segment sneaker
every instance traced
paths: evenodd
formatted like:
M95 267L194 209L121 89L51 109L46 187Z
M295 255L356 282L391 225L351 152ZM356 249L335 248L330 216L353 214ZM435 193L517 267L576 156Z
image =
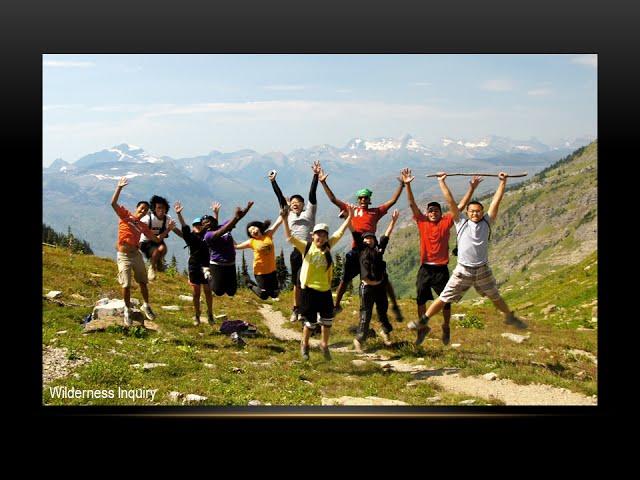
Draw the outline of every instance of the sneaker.
M195 326L199 326L200 324L200 319L197 315L193 317L193 325Z
M513 326L516 328L521 329L527 329L528 325L521 319L515 316L514 312L510 312L507 316L504 322L505 324Z
M148 268L148 280L150 281L154 281L156 278L156 271L153 265L151 263Z
M427 336L431 329L430 327L426 326L421 326L417 331L417 335L415 343L416 346L421 345Z
M428 319L429 318L425 316L427 315L424 315L420 317L419 321L412 321L407 324L407 328L413 330L418 330L423 326L427 325Z
M390 337L390 334L384 331L385 330L380 330L380 332L379 333L383 341L384 345L389 346L393 345Z
M392 308L396 321L400 323L403 322L404 319L401 311L398 305L394 305Z
M356 338L354 338L353 342L354 348L357 353L362 353L363 351L361 342Z
M310 357L309 356L309 347L301 346L301 352L302 358L304 361L308 361Z
M324 348L321 347L325 361L331 361L332 359L329 348L328 347Z
M143 304L141 308L141 310L146 317L150 320L153 321L156 317L155 313L152 310L149 304Z
M295 323L298 319L298 315L297 311L293 310L291 314L289 320L291 323Z
M343 311L343 307L340 305L336 305L334 308L334 315L337 315Z
M444 345L448 345L450 341L450 326L448 325L443 325L442 328L442 342Z
M130 317L130 309L126 307L124 309L124 325L127 327L131 327L133 323L131 318Z

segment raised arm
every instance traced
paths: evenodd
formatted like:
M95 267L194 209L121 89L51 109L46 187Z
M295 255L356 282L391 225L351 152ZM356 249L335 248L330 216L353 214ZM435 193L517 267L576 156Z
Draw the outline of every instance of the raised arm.
M184 227L188 225L185 221L182 214L183 208L180 202L176 201L174 204L174 210L175 210L179 220L182 227Z
M287 221L285 221L288 215L289 211L289 207L286 205L280 209L280 217L283 221L284 229L284 234L287 241L291 238L291 231Z
M320 168L319 180L322 185L325 192L330 201L335 205L342 210L344 209L346 204L342 201L336 198L336 197L327 184L326 181L328 174L325 174L323 170Z
M221 206L222 205L218 202L212 202L211 208L213 213L213 216L216 221L219 221L219 213Z
M287 223L289 222L284 222L282 217L278 215L278 217L274 223L265 231L265 236L273 237L274 232L275 233L282 223Z
M458 207L448 186L445 181L447 176L446 172L438 172L438 178L439 186L449 206L452 215L454 220L457 220L459 217L459 211Z
M237 250L246 249L251 248L251 239L247 239L239 244L234 243L234 248Z
M401 171L401 177L403 182L406 187L408 202L414 216L418 217L421 213L415 201L415 200L410 183L416 178L412 175L411 169L406 168Z
M475 190L481 181L483 181L483 178L479 176L474 176L469 182L469 188L462 199L458 204L458 210L464 210L471 199Z
M174 225L173 226L167 228L167 232L172 231L181 238L185 239L184 238L184 236L180 228L178 228L174 221L173 221L169 223Z
M214 232L211 238L212 240L218 238L226 233L230 231L235 227L239 220L243 218L247 213L253 205L254 202L249 201L244 209L239 208L241 207L236 207L235 214L232 220L226 223L225 225Z
M507 174L504 172L499 172L499 185L492 199L488 212L492 222L496 220L500 203L504 195L507 179Z
M392 214L391 221L388 226L384 234L385 236L390 237L391 234L399 217L399 210L395 209Z
M312 170L314 173L311 184L309 192L309 203L314 205L317 204L317 198L316 194L319 176L321 169L320 163L317 159L312 166Z
M120 193L123 188L128 185L128 181L126 177L121 177L117 185L111 200L111 205L114 210L117 214L118 210L119 204L117 203L119 198Z
M348 213L347 217L343 223L336 231L334 235L335 235L339 238L342 236L350 224L353 217L353 212L354 206L350 204L346 204L345 207Z
M288 203L277 183L276 179L277 173L275 170L271 170L268 175L270 181L279 203L281 210Z
M392 198L383 204L386 210L390 209L397 201L400 196L405 185L404 181L402 177L397 177L399 184L397 189L392 196Z

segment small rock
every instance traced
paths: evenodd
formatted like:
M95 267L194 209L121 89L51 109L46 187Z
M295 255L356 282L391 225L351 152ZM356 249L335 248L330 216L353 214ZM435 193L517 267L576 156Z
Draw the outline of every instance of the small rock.
M179 295L178 299L185 301L193 301L193 297L192 296L184 295Z
M181 307L179 306L172 305L168 306L161 306L161 309L169 311L180 311L181 309Z
M258 400L250 400L248 403L249 406L256 406L263 405L261 404L263 403Z
M527 336L519 335L511 333L502 333L501 336L519 344L529 339L529 337Z
M540 311L541 314L546 315L550 314L552 312L557 310L557 306L553 304L551 304L549 305Z
M195 394L187 394L183 402L184 403L198 403L203 402L207 400L207 397L202 396Z
M491 373L484 374L483 377L485 380L492 381L497 379L499 377L493 372L489 372Z
M592 317L590 321L592 323L596 323L598 322L598 318L596 317Z
M244 373L244 370L238 367L233 367L232 370L233 373Z
M433 397L429 397L424 400L428 403L435 403L440 401L443 399L439 396L435 396Z
M472 399L468 400L461 401L457 404L462 405L471 405L477 402L475 401L477 400Z
M90 276L95 277L104 277L104 275L102 274L95 273L91 272L90 275Z
M215 365L207 363L204 363L203 366L207 368L214 368L215 366Z
M72 298L79 300L87 300L87 298L79 294L75 293L74 293L70 295Z
M466 314L459 313L457 314L453 314L451 315L451 319L455 320L459 320L457 321L464 319L466 316Z
M62 293L61 291L49 291L46 295L47 298L54 299L59 297L63 294Z
M124 342L122 340L116 339L115 342L120 345L122 345Z
M132 364L131 367L136 368L141 368L146 371L149 370L160 367L168 366L164 363L145 363L143 364Z
M358 367L366 365L368 362L363 360L359 360L355 359L357 360L352 360L352 362L351 362L354 366Z
M62 330L55 333L58 335L62 335L67 333L67 330Z
M413 381L406 383L406 387L415 387L419 385L419 382Z
M580 327L575 330L579 331L594 331L594 329L592 328Z
M303 379L302 382L308 384L308 385L312 385L314 384L310 381L305 379Z
M518 307L519 310L523 310L531 307L534 306L534 303L530 302L528 302Z
M584 371L580 371L574 375L578 378L584 378L586 374L586 372Z
M459 343L454 343L450 345L452 346L450 347L454 348L458 348L462 345Z
M573 349L567 351L568 354L573 356L575 357L579 357L581 356L587 358L595 364L597 364L597 360L596 356L589 352L577 349Z
M408 405L407 403L397 400L383 398L371 396L365 397L357 397L343 396L338 398L327 398L323 397L321 401L321 405L355 405L359 406L380 405Z
M173 391L168 394L169 398L173 401L177 401L183 397L184 397L184 394L176 391Z
M225 314L221 314L219 315L215 315L214 318L216 320L225 320L227 319L227 315Z

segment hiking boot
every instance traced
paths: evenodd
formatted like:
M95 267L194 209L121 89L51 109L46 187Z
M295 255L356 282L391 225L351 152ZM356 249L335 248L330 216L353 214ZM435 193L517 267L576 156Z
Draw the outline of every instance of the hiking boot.
M298 315L297 311L293 310L290 316L289 320L291 323L295 323L298 319Z
M425 325L426 326L421 326L417 331L417 335L415 343L416 347L417 346L421 345L427 336L431 329L431 328Z
M363 353L362 346L361 342L356 338L355 337L353 341L354 349L357 353Z
M151 263L148 268L148 280L150 281L154 281L156 278L156 271L153 265Z
M341 305L336 305L334 308L334 315L337 315L343 311L343 309Z
M384 345L389 346L393 345L390 337L390 334L384 331L385 330L380 330L380 332L379 333L383 341Z
M130 309L126 307L124 309L124 325L127 327L131 327L133 323L131 318L130 317Z
M450 326L448 325L443 325L442 328L442 342L444 345L448 345L450 341Z
M514 326L515 328L522 329L527 329L528 325L521 319L515 316L514 312L510 312L505 319L504 323L508 325Z
M197 315L193 317L193 325L195 326L199 326L200 324L200 319L198 315Z
M310 357L309 356L309 347L307 346L301 346L301 354L302 358L304 361L308 361Z
M392 311L394 314L396 321L399 323L403 322L404 318L400 309L398 305L397 304L393 306L392 307Z
M149 304L143 304L141 308L141 310L146 317L150 320L153 321L156 317L155 313L152 310Z
M331 361L332 359L328 345L326 348L321 348L325 361Z

